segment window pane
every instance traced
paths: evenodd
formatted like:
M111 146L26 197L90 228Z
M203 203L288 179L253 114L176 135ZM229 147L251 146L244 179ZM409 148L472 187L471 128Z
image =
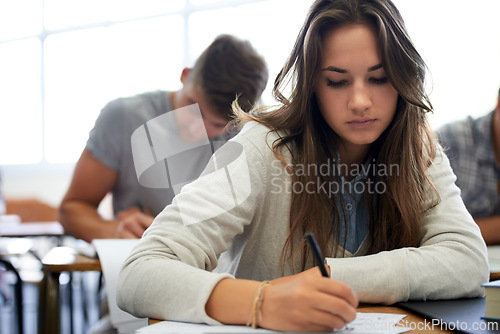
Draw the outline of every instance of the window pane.
M138 92L162 88L176 89L181 87L180 77L184 61L184 19L179 15L173 15L157 19L121 24L116 24L109 29L109 39L111 56L109 69L114 90L110 92L115 96L122 94L128 95Z
M0 44L0 111L0 153L0 164L30 164L40 162L42 157L42 130L40 86L40 62L41 56L39 39L30 39L22 41Z
M185 6L185 0L166 1L164 0L112 0L113 4L109 16L110 20L116 21L138 17L152 16L182 10Z
M269 81L263 96L263 102L267 104L275 104L276 102L272 95L273 84L275 79L291 52L298 34L307 14L308 10L312 3L312 0L303 0L299 2L294 2L292 7L289 0L278 0L277 1L259 2L252 4L244 5L237 7L235 15L240 23L240 34L252 42L255 48L265 57L269 70ZM255 17L260 22L274 22L272 25L268 24L255 24ZM275 13L281 13L277 19ZM284 91L286 97L289 93Z
M169 16L165 18L114 25L109 28L99 28L54 35L47 38L45 47L46 53L46 158L48 162L72 162L76 160L84 146L94 122L102 107L112 99L155 89L177 89L180 85L179 79L182 68L183 33L172 34L167 32L175 31L182 32L183 20L180 16Z
M227 33L249 40L259 53L265 57L269 69L270 79L263 96L263 103L268 104L276 103L271 95L272 83L291 51L296 38L312 1L302 1L291 6L289 0L276 0L259 2L234 7L215 10L207 10L194 13L189 18L189 40L198 42L190 45L190 61L194 62L196 56L204 50L218 34ZM273 24L255 24L256 18L261 22L273 22ZM279 18L274 14L280 12Z
M500 78L500 45L499 41L500 29L498 22L498 15L500 11L500 0L477 0L472 7L470 2L465 0L443 1L421 0L417 2L401 0L396 0L395 4L399 8L407 26L410 36L429 67L428 86L427 90L435 111L430 117L431 125L436 128L448 122L466 117L468 115L481 116L494 109L497 101ZM425 25L421 20L425 16ZM453 14L449 13L452 7Z
M189 48L189 63L193 64L196 59L213 40L218 35L224 33L229 33L238 37L238 25L234 24L238 21L234 16L235 9L231 7L215 10L208 10L196 12L189 16L189 35L188 40L190 41Z
M47 29L51 30L109 21L116 21L163 14L181 10L185 5L185 0L166 1L164 0L45 0L45 24Z
M51 30L65 28L69 27L106 21L108 11L109 1L97 0L44 0L45 28Z
M85 136L94 119L103 100L102 93L104 88L108 85L106 73L100 73L100 69L105 69L107 52L106 35L106 28L101 28L49 36L46 40L45 47L45 106L46 128L45 133L46 159L51 162L62 162L66 160L57 158L61 156L76 160L83 146Z
M27 36L35 35L41 32L42 24L42 0L12 0L10 1L0 1L0 40L7 40Z

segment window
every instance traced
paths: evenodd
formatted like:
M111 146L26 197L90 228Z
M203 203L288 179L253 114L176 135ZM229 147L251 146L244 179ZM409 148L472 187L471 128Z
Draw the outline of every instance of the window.
M95 120L103 106L112 99L157 89L180 89L180 75L183 67L191 65L208 44L220 33L228 33L250 40L259 52L266 56L270 69L270 78L274 77L285 60L312 0L298 1L291 7L289 0L175 0L19 0L0 3L0 153L0 165L34 165L73 164L80 155ZM270 83L263 98L266 103L272 103ZM269 38L269 27L277 27L273 38ZM276 18L277 11L283 14Z
M263 1L243 4L239 6L228 7L223 9L210 9L193 12L189 17L188 31L189 41L201 41L193 45L188 56L190 61L194 61L197 55L202 52L205 47L209 45L213 37L222 33L230 33L241 38L250 40L259 53L265 56L269 71L269 81L262 98L264 104L272 104L276 102L272 97L271 92L274 79L285 62L292 48L312 1L294 1L292 7L290 0L276 0L272 1ZM196 0L196 2L214 2L214 0ZM276 13L280 13L279 17Z
M404 19L410 35L417 48L424 58L429 68L429 84L427 90L435 111L430 117L431 125L436 128L445 123L464 118L468 115L475 117L481 116L494 109L497 99L500 82L500 27L497 22L500 9L500 0L480 0L472 2L465 0L421 0L417 1L393 0L398 7Z
M180 89L180 74L182 67L191 65L202 50L220 33L229 33L249 40L266 59L270 70L270 80L263 96L264 104L274 104L271 94L273 80L289 53L312 0L18 0L0 1L0 165L53 166L57 164L74 164L82 150L96 118L104 104L115 98L157 89ZM432 84L429 89L436 112L431 119L433 126L470 114L479 115L493 109L500 80L500 58L499 29L495 15L500 11L500 2L496 0L477 0L472 7L466 0L426 0L416 1L394 0L400 9L413 39L430 66Z
M183 64L183 44L184 38L182 29L176 34L170 33L183 26L183 18L179 15L169 15L164 17L114 24L107 27L92 28L50 35L45 40L45 57L44 61L45 77L44 83L45 91L45 160L50 163L73 162L78 158L89 132L100 110L107 102L120 96L132 95L138 92L166 87L176 87Z
M1 151L0 164L9 161L20 164L28 164L35 163L41 160L43 130L42 125L42 103L40 86L41 74L41 44L37 38L29 38L0 45L0 133Z

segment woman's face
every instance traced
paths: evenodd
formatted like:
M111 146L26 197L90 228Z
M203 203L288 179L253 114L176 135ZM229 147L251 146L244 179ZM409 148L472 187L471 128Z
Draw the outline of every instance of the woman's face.
M381 59L375 33L368 25L355 24L337 28L326 34L323 41L323 50L318 78L316 79L315 90L321 114L333 131L339 136L341 141L339 149L344 152L359 153L366 153L370 145L379 137L392 121L396 109L398 94L387 78Z

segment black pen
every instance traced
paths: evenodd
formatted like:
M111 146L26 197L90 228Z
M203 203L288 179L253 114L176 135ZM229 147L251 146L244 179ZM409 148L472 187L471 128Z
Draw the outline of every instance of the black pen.
M318 265L323 277L329 277L329 276L324 263L324 259L318 244L314 235L314 233L309 232L311 233L306 233L306 235L305 236L308 242L314 257Z

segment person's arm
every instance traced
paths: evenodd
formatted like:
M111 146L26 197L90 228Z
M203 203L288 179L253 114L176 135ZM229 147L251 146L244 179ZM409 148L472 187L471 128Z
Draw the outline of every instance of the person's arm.
M259 228L257 216L266 206L266 195L273 189L270 179L270 160L275 158L269 147L275 138L267 134L269 129L263 128L246 137L245 129L236 138L242 145L243 151L236 155L227 145L217 151L217 155L227 153L233 158L217 157L218 162L231 161L231 165L204 172L200 178L185 186L169 206L162 211L129 256L122 268L117 285L117 303L120 308L138 317L146 317L176 321L199 322L216 325L223 323L246 324L252 312L251 307L260 282L236 279L230 274L216 271L220 254L231 248L234 238ZM309 271L284 278L277 278L263 290L263 302L258 323L261 327L285 330L329 330L340 327L354 318L357 299L351 289L344 284L322 277L318 269L314 268ZM234 207L226 205L235 199L229 189L239 190L240 196L249 189L248 197L238 197L238 202ZM256 258L263 265L267 265L263 259ZM272 278L276 278L278 274L271 274Z
M66 233L89 242L95 238L113 238L118 225L118 221L110 220L105 220L98 214L98 207L100 203L105 196L112 188L117 179L117 173L104 165L94 158L89 151L84 150L79 160L76 165L70 186L61 203L59 209L59 219L64 228Z
M321 276L320 270L316 267L302 273L288 277L288 279L275 279L262 292L263 300L258 319L258 325L265 328L283 331L330 331L334 328L340 328L355 319L358 302L357 298L350 288L346 285ZM206 305L207 314L214 319L226 324L246 324L252 313L252 306L255 295L260 283L256 281L236 279L223 279L215 287Z
M102 218L98 212L98 206L107 193L111 190L117 179L117 172L107 167L92 156L89 151L84 150L76 166L70 186L61 203L59 209L59 219L64 228L66 233L89 242L97 238L138 238L147 227L151 224L153 217L141 213L137 208L128 210L118 215L119 220L106 220Z
M481 231L481 233L487 245L496 245L500 244L500 216L490 216L492 217L479 218L475 219L475 220Z
M444 147L446 153L450 159L450 164L454 172L457 176L458 181L462 178L467 178L467 173L460 172L460 157L464 160L468 160L475 156L470 150L473 146L462 147L465 145L458 138L468 138L472 139L474 136L471 132L470 127L467 127L465 123L461 122L462 123L453 123L443 126L438 133L441 145ZM474 219L481 231L481 233L487 245L500 244L500 216L490 216L492 217L478 218ZM464 193L464 189L462 189L462 196Z

